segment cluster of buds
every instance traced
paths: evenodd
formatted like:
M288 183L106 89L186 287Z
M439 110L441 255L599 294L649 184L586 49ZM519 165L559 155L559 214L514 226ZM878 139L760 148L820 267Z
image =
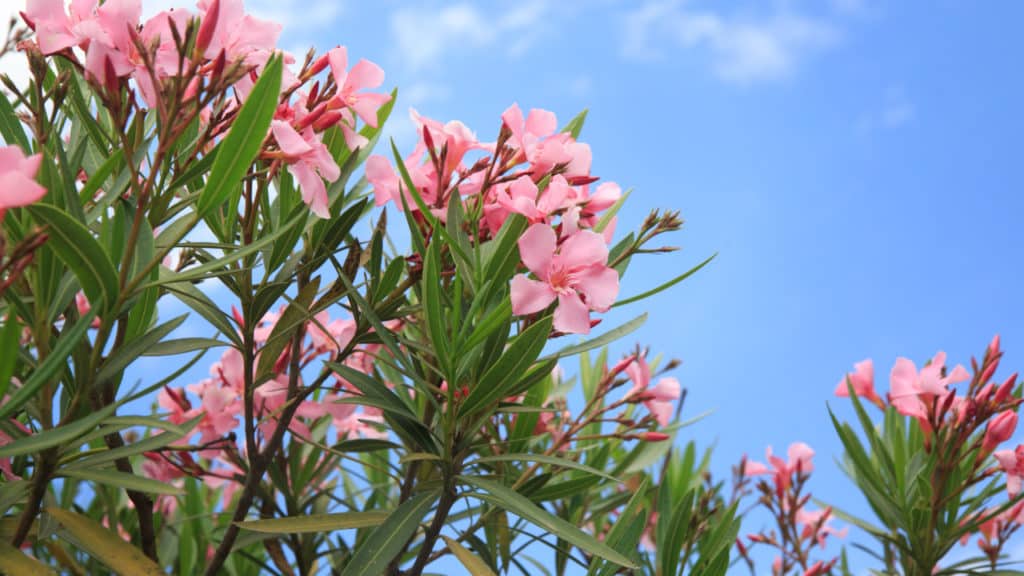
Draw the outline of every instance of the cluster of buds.
M747 544L738 538L736 544L741 556L752 569L754 565L749 553L752 545L767 546L778 551L772 565L772 575L779 576L789 574L798 568L803 576L816 576L830 574L838 559L816 560L811 557L814 546L825 549L828 536L846 537L847 529L838 530L830 525L832 514L831 508L808 510L807 505L811 499L811 494L804 491L813 469L812 458L815 452L805 443L794 443L789 447L786 460L774 455L770 446L765 453L768 464L743 459L735 471L734 494L741 495L748 493L748 486L754 476L770 476L770 479L760 478L755 482L755 489L759 495L758 504L770 514L774 521L774 527L747 535Z

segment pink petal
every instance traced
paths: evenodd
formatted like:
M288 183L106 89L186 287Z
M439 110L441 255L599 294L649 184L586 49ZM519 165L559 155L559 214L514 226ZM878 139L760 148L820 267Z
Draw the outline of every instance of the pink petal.
M306 164L300 162L289 166L289 172L299 181L302 199L319 218L330 219L326 189L323 180Z
M514 103L502 113L501 117L503 122L511 131L515 135L521 134L524 122L521 109L519 108L517 103Z
M347 81L347 48L343 46L339 46L328 51L328 59L335 82L339 86L344 86Z
M554 329L563 333L589 334L590 328L589 311L577 294L558 294L558 305L554 314Z
M901 356L897 360L890 374L890 396L894 398L912 396L916 396L920 391L917 382L917 372L915 364L910 360Z
M547 280L557 241L555 233L549 225L542 223L538 223L530 226L518 240L521 261L532 272L543 280Z
M650 389L649 393L655 400L662 401L666 401L678 399L681 395L681 386L677 379L673 377L662 377L654 387Z
M518 274L512 279L510 289L513 314L524 315L536 313L546 308L555 300L556 294L547 283L529 279L525 274Z
M375 128L378 127L378 109L392 98L389 94L375 93L365 93L359 95L351 107L354 112L368 125Z
M525 125L526 131L537 136L544 137L554 133L557 128L557 119L553 112L541 109L531 109L526 119Z
M590 309L600 312L606 312L614 302L618 294L619 288L619 277L617 271L611 268L600 266L592 266L575 277L574 287L585 296L586 302Z
M375 88L379 86L383 83L385 75L382 68L369 60L361 59L349 72L343 91L346 90L355 91L370 88Z
M557 264L571 269L580 270L596 265L606 265L608 256L608 248L602 237L597 233L587 230L582 230L570 237L563 243L557 259Z
M279 120L273 120L271 126L272 133L282 152L286 155L292 158L298 158L313 152L313 148L303 138L289 123Z
M25 206L34 203L46 195L46 189L28 175L20 172L7 172L0 174L0 211L15 207Z
M368 182L372 185L375 198L375 205L380 206L385 204L390 200L394 199L398 192L398 180L396 175L388 160L384 157L379 155L372 155L367 160L365 170L365 174Z

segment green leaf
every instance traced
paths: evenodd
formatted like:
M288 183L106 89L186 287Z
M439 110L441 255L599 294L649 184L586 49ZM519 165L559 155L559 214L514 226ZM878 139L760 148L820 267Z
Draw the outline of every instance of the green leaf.
M200 217L205 217L221 206L238 186L252 162L256 159L269 128L278 102L281 87L282 59L278 53L271 57L245 102L239 111L228 134L217 148L217 154L205 186L197 202L196 209Z
M536 462L568 469L578 470L618 483L623 483L619 479L598 469L570 460L554 456L548 456L540 454L519 454L511 453L486 456L478 458L474 463L483 463L507 461L516 462Z
M536 505L526 497L501 484L480 478L460 476L460 480L487 493L473 492L466 495L482 500L509 511L585 551L627 568L638 568L630 559L563 519L553 515Z
M62 476L70 478L103 484L125 489L152 494L177 495L184 491L171 484L140 476L109 469L95 468L78 468L76 469L65 469L58 472L58 476Z
M402 504L389 515L386 520L371 532L365 541L361 542L354 555L343 572L343 576L377 576L384 574L389 563L402 551L409 540L416 532L424 518L433 506L438 494L435 490L415 495Z
M0 404L0 418L4 418L13 413L30 400L34 398L37 390L51 379L59 370L67 368L67 358L85 336L96 314L96 310L91 310L70 328L65 327L57 341L57 344L43 362L35 367L28 378L18 390L4 403Z
M88 228L55 206L44 204L35 204L26 208L34 219L47 225L48 240L47 244L74 273L81 285L93 308L98 309L101 315L109 311L114 304L118 294L118 279L116 269L105 251Z
M647 318L647 313L644 313L639 316L599 336L575 345L569 346L541 359L542 361L552 360L572 356L597 348L599 348L618 340L634 331L644 324Z
M685 280L711 262L718 254L716 253L711 256L686 272L652 289L637 295L617 301L612 306L613 308L642 300L659 293Z
M93 468L121 458L125 458L146 452L157 450L174 442L187 435L204 416L200 415L178 426L179 430L156 434L141 440L116 448L101 451L87 456L66 466L66 470Z
M569 133L574 139L578 139L580 133L583 127L586 118L588 114L588 109L584 109L573 118L560 132L565 133Z
M256 374L258 378L273 371L274 366L285 349L291 342L293 335L311 318L310 308L319 288L319 279L317 278L304 286L294 300L290 302L276 324L261 351Z
M449 337L447 333L445 316L442 304L442 297L440 293L443 289L440 274L440 252L438 247L440 243L439 237L435 235L428 247L424 262L423 275L421 283L423 299L423 308L425 320L434 352L446 379L450 379L454 376L449 353Z
M460 407L460 414L468 414L481 409L507 396L507 391L513 387L534 362L546 343L551 330L552 318L548 316L536 322L517 336L497 361L489 368L472 388L469 395Z
M154 328L145 334L118 347L105 361L95 377L95 382L102 383L114 378L130 364L182 324L188 316L184 314Z
M10 145L18 145L24 153L29 154L31 150L30 144L25 134L20 122L12 105L8 99L4 91L0 91L0 133L3 137L5 142Z
M0 365L0 398L5 398L19 356L21 327L14 311L9 308L3 328L0 332Z
M114 412L116 405L106 407L83 418L62 426L20 438L0 447L0 457L9 457L37 453L51 447L68 444L77 438L93 430L99 422Z
M387 519L389 511L370 511L368 512L355 512L324 514L314 514L301 516L243 521L235 524L244 529L257 532L275 534L302 533L325 533L338 530L363 528L379 526Z
M449 548L456 557L472 576L496 576L489 566L481 559L464 547L457 541L442 534L442 537Z
M332 450L339 452L347 453L370 452L386 450L391 450L401 448L401 446L392 442L386 440L371 438L357 438L342 441L332 446Z
M216 339L196 337L189 337L187 338L175 339L160 342L149 347L141 356L165 356L176 355L199 350L205 350L216 347L229 346L229 344Z
M118 574L134 576L166 576L161 568L144 555L140 549L127 542L98 523L73 511L54 508L48 508L44 511L63 526L67 538Z

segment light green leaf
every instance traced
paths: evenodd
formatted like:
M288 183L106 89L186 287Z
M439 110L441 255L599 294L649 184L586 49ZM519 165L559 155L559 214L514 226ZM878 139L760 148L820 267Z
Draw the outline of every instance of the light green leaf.
M235 523L240 527L247 530L264 533L276 534L299 533L325 533L338 530L363 528L379 526L389 515L389 511L371 511L367 512L355 512L324 514L314 514L302 516L253 520Z
M715 253L694 267L680 275L652 289L631 297L622 299L614 303L612 307L616 307L621 306L645 299L661 292L685 280L711 262L719 254Z
M424 518L433 506L438 494L435 490L415 495L392 512L361 544L343 572L343 576L377 576L384 574L388 565L402 550L407 542L416 532Z
M4 540L0 540L0 572L9 576L37 576L50 574L54 573L52 569L33 557L28 556Z
M456 557L472 576L496 576L489 566L481 559L463 546L457 541L442 534L442 537L449 548Z
M97 468L78 468L60 470L56 475L81 480L152 494L176 495L182 494L183 490L171 484L140 476L109 469Z
M64 536L95 558L117 573L127 576L165 576L163 571L137 548L89 518L68 510L53 508L46 508L45 512L60 523L65 530Z
M68 444L77 438L93 430L99 422L114 412L116 405L111 405L74 422L35 434L22 437L0 447L0 457L10 457L36 453L51 447Z
M631 333L644 324L647 318L647 313L644 313L639 316L599 336L581 343L564 348L550 355L540 359L540 361L544 361L573 356L597 348L599 348L618 340Z

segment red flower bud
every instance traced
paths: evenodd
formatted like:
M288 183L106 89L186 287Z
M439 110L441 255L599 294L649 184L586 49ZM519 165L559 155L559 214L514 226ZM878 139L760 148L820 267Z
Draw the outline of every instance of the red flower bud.
M641 441L654 442L659 442L669 440L670 436L667 434L659 432L646 432L640 436Z
M1016 383L1017 373L1014 373L998 388L992 401L997 405L999 405L1011 394Z
M220 0L212 0L200 26L197 36L196 45L197 53L204 54L211 43L219 21Z
M1007 440L1012 436L1017 424L1018 418L1017 414L1013 411L1007 410L999 414L988 424L983 441L982 451L986 453L992 452L998 445Z

